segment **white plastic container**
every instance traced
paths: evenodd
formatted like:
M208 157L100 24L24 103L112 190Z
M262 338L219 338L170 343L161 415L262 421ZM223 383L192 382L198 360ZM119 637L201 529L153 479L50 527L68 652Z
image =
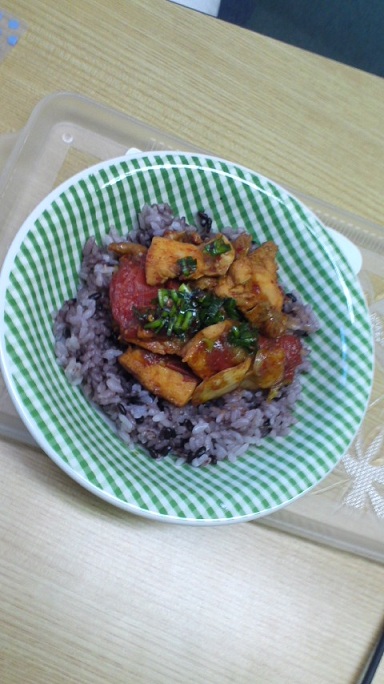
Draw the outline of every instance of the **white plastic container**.
M359 433L352 446L339 465L318 487L283 510L251 524L263 524L297 535L384 562L384 265L384 228L309 197L291 188L287 188L313 210L325 224L351 240L361 251L362 265L359 277L368 301L375 339L375 376L370 405ZM167 149L191 151L204 151L165 132L149 127L128 116L74 94L59 93L47 97L38 104L25 127L19 134L0 137L0 200L1 222L0 259L1 263L15 233L38 202L65 179L96 162L119 156L135 150L145 151ZM33 444L33 440L18 417L0 376L0 434L7 438Z

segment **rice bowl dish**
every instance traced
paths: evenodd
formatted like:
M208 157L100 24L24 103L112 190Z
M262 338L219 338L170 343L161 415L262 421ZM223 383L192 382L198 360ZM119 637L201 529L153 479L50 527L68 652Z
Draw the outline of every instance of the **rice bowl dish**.
M204 404L175 406L164 396L155 396L119 364L127 344L121 341L114 325L109 293L112 279L118 270L118 257L111 250L115 244L117 253L136 245L149 247L153 238L174 233L178 236L188 233L195 239L195 227L187 226L184 218L175 217L167 204L145 206L137 218L138 227L130 232L124 242L112 229L100 246L90 237L84 248L80 274L80 287L75 297L64 303L55 317L54 327L56 356L70 382L81 387L89 399L105 413L115 426L119 436L130 445L134 442L141 444L152 458L159 460L171 454L179 465L186 463L196 466L215 464L227 458L232 461L247 450L250 443L258 446L266 435L273 437L287 435L295 419L294 408L301 391L299 374L310 370L309 349L301 345L301 339L306 338L319 328L310 306L302 303L297 293L286 293L282 298L284 311L282 316L294 326L292 340L298 344L301 352L297 371L288 384L276 383L274 378L262 387L254 389L240 387ZM238 239L245 235L241 230L224 231L228 238ZM135 343L148 347L147 335L144 343L136 338ZM130 282L138 272L128 273ZM179 338L163 336L165 342ZM178 253L183 245L177 241ZM211 356L216 347L212 341ZM193 292L201 292L196 284ZM167 377L166 382L172 385L172 380ZM276 368L276 353L273 362ZM267 368L268 377L272 372ZM183 376L182 385L186 384Z
M355 436L365 413L372 380L372 335L364 299L356 277L318 219L301 203L268 179L234 164L202 155L162 152L108 161L85 171L62 185L39 205L20 230L8 254L1 275L1 361L5 381L19 414L40 446L72 478L101 498L130 512L163 521L202 524L235 522L253 519L272 512L308 492L334 468ZM84 356L80 365L68 347L67 315L78 328L77 341L95 338L94 315L99 305L100 329L105 325L98 289L105 288L117 261L107 250L108 241L136 229L140 210L165 202L192 226L197 208L205 208L217 228L243 227L258 244L271 240L279 246L279 276L286 294L294 295L290 305L314 332L308 342L310 354L297 378L284 389L283 401L274 416L276 401L257 405L245 390L240 405L234 394L201 406L187 405L182 408L184 426L175 420L175 410L128 377L112 371L122 348L110 343L110 327L100 348L106 373L98 385ZM76 298L81 308L62 310L63 304ZM61 311L53 331L52 314ZM192 467L208 463L218 467Z

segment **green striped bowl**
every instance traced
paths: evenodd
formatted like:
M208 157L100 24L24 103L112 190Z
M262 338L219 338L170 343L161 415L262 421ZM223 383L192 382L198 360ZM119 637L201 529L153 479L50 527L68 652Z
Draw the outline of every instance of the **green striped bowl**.
M72 478L100 497L129 511L155 519L185 523L223 523L248 520L277 510L311 489L331 471L347 449L362 421L369 397L373 368L372 340L369 319L360 287L348 264L317 218L293 197L272 182L254 172L225 161L201 155L161 152L114 160L94 166L64 183L38 206L19 231L4 262L0 283L2 367L7 387L24 423L43 450ZM287 437L265 439L261 448L251 448L236 463L226 462L207 468L177 467L172 458L155 463L137 445L127 449L103 418L82 395L80 389L70 385L55 360L52 331L52 313L76 292L82 248L88 236L95 235L99 241L113 224L123 235L136 221L137 214L144 203L168 202L176 212L192 223L197 209L203 208L212 215L216 226L244 226L258 241L273 240L279 245L280 278L288 289L297 290L314 309L322 328L311 340L313 372L303 378L303 393L296 409L297 421Z

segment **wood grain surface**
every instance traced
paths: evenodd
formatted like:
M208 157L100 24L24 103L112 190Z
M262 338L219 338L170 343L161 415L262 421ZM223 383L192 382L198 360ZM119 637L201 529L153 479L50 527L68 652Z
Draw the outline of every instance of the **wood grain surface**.
M4 684L132 684L228 684L354 684L379 628L384 608L383 567L367 560L310 543L253 523L214 528L182 527L151 522L131 516L96 499L68 478L39 450L2 440L0 446L0 682ZM188 140L202 148L247 165L294 188L384 224L384 80L326 60L162 0L82 0L76 4L69 0L3 0L2 6L27 24L27 31L20 42L0 64L0 135L21 130L36 103L51 92L70 91L82 94ZM384 683L383 666L374 681Z
M384 220L384 83L382 79L328 60L162 0L113 0L104 3L96 0L63 0L59 3L49 0L3 0L3 7L10 10L27 23L28 30L18 45L1 64L0 79L2 98L0 132L15 131L25 124L34 105L45 95L58 91L72 91L81 93L188 140L209 151L254 168L278 181L382 224Z

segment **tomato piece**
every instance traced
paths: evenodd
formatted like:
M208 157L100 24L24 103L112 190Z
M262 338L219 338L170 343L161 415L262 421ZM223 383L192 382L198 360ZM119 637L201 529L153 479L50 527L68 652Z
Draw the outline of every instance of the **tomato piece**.
M125 336L135 337L137 334L139 322L135 313L135 309L146 309L152 305L157 298L159 288L156 286L151 286L146 283L145 272L145 260L146 254L133 256L126 256L120 259L119 267L112 277L109 293L113 318Z
M287 334L278 339L280 346L284 349L285 357L284 383L288 384L293 381L296 369L302 362L302 351L303 351L301 339L296 336Z
M267 338L259 337L259 348L255 357L253 368L253 372L256 380L256 386L265 389L279 386L284 382L285 360L285 356L283 348L279 344L279 340Z
M283 352L283 357L281 360L283 367L280 372L282 375L281 379L284 384L289 384L293 381L296 369L302 363L302 341L296 336L288 334L275 339L267 338L259 336L259 349L265 359L264 365L268 361L270 371L274 370L274 367L278 360L279 355Z
M113 274L109 291L110 300L113 319L119 327L122 337L126 339L137 337L140 324L135 311L146 310L156 303L160 286L148 285L146 281L146 273L145 269L146 259L146 253L124 255L120 260L118 270ZM163 285L167 289L178 289L179 285L178 280L169 280Z

